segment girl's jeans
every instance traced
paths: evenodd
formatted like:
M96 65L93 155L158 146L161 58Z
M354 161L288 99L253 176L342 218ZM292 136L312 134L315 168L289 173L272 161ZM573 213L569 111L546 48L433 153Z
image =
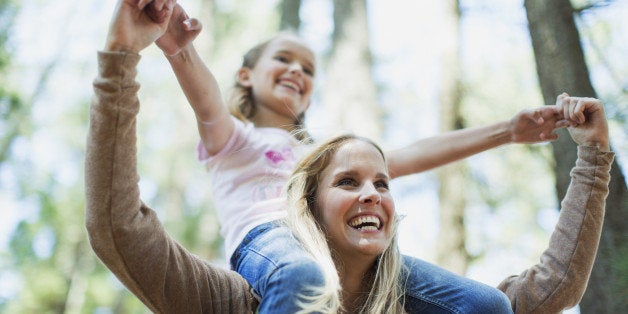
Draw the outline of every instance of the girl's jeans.
M324 285L323 278L318 266L301 247L288 228L277 222L269 222L261 225L250 231L231 258L231 266L246 279L261 298L258 313L294 313L299 310L296 300L303 295L308 295L308 287ZM436 266L415 258L404 256L404 272L401 277L406 281L405 310L410 313L512 313L511 305L505 294L493 287L460 276Z

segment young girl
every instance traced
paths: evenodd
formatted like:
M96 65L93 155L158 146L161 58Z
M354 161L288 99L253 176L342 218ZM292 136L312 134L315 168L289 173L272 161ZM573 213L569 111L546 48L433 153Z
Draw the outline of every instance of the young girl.
M323 273L311 256L301 246L289 229L277 222L286 217L286 204L282 191L289 175L312 141L305 131L303 123L305 113L310 105L317 60L312 51L294 35L280 34L254 47L245 54L242 66L237 72L235 90L228 107L224 102L215 78L203 63L191 42L201 29L197 20L189 19L181 7L176 5L167 32L155 42L164 51L195 114L201 140L198 147L198 157L207 167L212 185L212 193L225 242L226 255L232 267L246 279L261 298L260 313L293 313L299 310L298 303L318 294L313 288L325 285ZM506 143L528 143L554 139L553 130L561 125L555 108L548 106L532 111L524 110L511 119L486 127L461 130L418 141L407 147L387 153L388 172L391 178L424 171ZM455 312L502 313L511 311L508 299L499 290L435 268L428 276L410 271L407 291L410 296L436 303L442 308ZM403 259L408 268L420 261Z

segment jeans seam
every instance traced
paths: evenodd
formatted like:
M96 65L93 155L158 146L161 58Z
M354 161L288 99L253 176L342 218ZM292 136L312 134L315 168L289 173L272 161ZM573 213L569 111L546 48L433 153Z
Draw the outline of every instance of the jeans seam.
M439 307L452 313L460 314L461 312L451 307L437 299L431 298L424 295L420 293L414 292L413 291L413 295L408 295L407 291L406 293L406 298L410 298L419 299L416 297L420 297L420 300L431 304Z

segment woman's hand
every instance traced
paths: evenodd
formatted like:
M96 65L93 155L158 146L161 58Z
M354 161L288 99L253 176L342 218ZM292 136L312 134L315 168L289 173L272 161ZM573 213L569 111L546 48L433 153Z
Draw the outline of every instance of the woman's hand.
M167 28L176 0L119 0L110 24L105 47L105 51L121 51L134 53L138 53L156 40L164 34Z
M599 99L584 97L572 97L565 93L557 97L556 106L559 106L564 118L569 125L568 130L573 140L579 145L598 147L602 151L610 151L608 126L605 114L603 103Z

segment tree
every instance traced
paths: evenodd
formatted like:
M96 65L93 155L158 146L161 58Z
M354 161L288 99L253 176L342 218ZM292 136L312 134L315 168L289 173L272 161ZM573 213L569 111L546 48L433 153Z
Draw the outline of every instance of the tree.
M0 131L0 166L8 157L10 148L14 140L16 139L23 129L28 129L29 123L23 123L24 117L28 116L28 108L17 93L8 88L7 69L11 61L11 54L7 46L7 41L10 35L14 18L17 12L17 6L10 0L0 0Z
M322 98L326 114L332 126L333 125L376 140L380 138L382 131L383 113L377 102L377 90L371 74L372 60L369 43L366 0L334 0L334 27L331 52L327 65L326 78Z
M465 180L467 171L464 161L461 161L438 169L439 183L440 223L436 256L438 265L460 274L465 274L468 266L469 254L466 249L466 236L464 220L465 206L466 202L464 193L460 193L460 188L465 185ZM440 131L444 132L464 128L464 124L461 111L462 95L462 80L460 50L460 4L458 0L444 1L446 7L442 30L444 43L442 59L440 97Z
M301 5L301 0L282 0L280 4L281 19L280 20L280 30L298 30L301 22L299 14Z
M580 96L597 97L590 80L589 72L580 41L580 36L574 20L574 9L568 0L547 1L539 0L526 0L525 5L537 68L537 72L545 103L549 105L554 104L557 95L564 92ZM628 195L625 180L617 160L611 168L610 192L607 200L605 221L596 261L589 282L588 288L580 304L582 313L618 313L624 311L628 304L625 296L626 290L625 260L628 250L628 211ZM554 152L556 180L556 188L558 199L563 199L569 182L569 172L575 161L576 146L563 131L560 139L552 144Z

